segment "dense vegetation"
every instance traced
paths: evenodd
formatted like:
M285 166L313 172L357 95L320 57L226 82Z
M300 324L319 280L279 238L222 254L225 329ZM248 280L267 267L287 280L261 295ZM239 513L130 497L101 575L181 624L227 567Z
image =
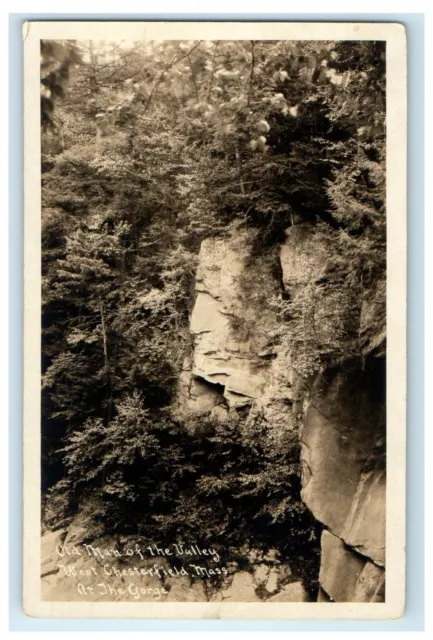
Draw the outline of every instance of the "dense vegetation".
M45 524L52 527L68 521L79 509L91 515L95 532L137 533L162 540L195 538L240 548L248 542L279 547L283 554L296 555L307 571L317 545L313 520L299 499L299 444L288 434L285 442L275 443L266 424L249 425L241 411L225 428L208 420L186 425L173 418L171 407L183 358L190 348L187 319L192 306L194 274L201 240L211 235L223 235L238 221L256 230L256 252L267 252L280 243L288 226L306 221L315 223L329 251L329 276L320 290L323 296L336 295L335 339L318 345L311 323L315 301L306 291L303 301L269 300L278 306L282 323L279 339L293 341L294 365L302 376L361 353L358 334L359 308L363 296L376 296L384 316L385 232L384 171L385 153L385 52L383 42L168 42L124 45L109 43L44 42L42 48L43 393L42 462Z

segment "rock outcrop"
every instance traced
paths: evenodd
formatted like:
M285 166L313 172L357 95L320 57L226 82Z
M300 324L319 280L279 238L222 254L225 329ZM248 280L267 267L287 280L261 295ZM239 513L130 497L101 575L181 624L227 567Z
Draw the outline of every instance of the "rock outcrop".
M319 599L330 601L377 601L384 598L385 530L385 368L384 351L385 339L382 283L359 303L359 336L362 358L347 361L344 366L312 375L300 385L292 368L290 351L274 344L272 338L279 323L268 301L283 291L292 301L301 300L307 286L315 297L315 339L321 344L333 343L336 333L345 331L344 321L334 312L340 303L338 288L329 287L323 296L323 285L339 276L335 261L331 260L326 234L305 222L289 228L280 251L282 277L279 282L263 255L251 258L251 234L237 230L230 238L209 238L202 243L196 281L197 296L191 319L191 330L194 340L193 354L186 362L180 388L180 404L183 412L195 415L207 414L222 421L239 408L249 407L249 419L264 417L277 431L298 428L302 449L302 498L314 516L323 526Z
M191 315L190 328L194 344L192 356L185 359L183 371L180 379L178 400L180 412L184 415L200 415L207 414L224 421L230 411L249 406L251 418L263 414L269 421L283 429L292 428L292 390L291 373L279 349L274 346L272 337L277 325L276 311L269 306L269 300L281 292L281 285L271 272L275 266L266 256L252 258L251 245L254 235L244 230L237 230L230 238L210 238L203 241L200 252L196 280L196 301Z
M360 316L360 338L364 345L362 367L358 361L346 362L344 366L323 372L307 381L303 397L300 435L302 448L303 476L302 498L317 520L323 524L321 565L319 581L321 586L320 600L364 602L384 600L385 530L385 489L386 485L384 452L385 430L385 361L382 357L385 334L379 315L374 326L378 335L372 337L372 318L379 305L374 294L371 300L362 304ZM301 294L304 286L318 286L327 276L326 249L310 225L298 225L289 229L281 253L284 287L292 299ZM325 320L332 317L333 295L320 299L316 314L323 341L332 339L332 331L337 328Z
M353 547L382 566L385 561L385 472L382 461L377 453L383 434L384 421L383 404L380 400L381 367L377 366L364 371L329 372L318 379L308 395L308 406L305 412L301 437L304 472L302 497L315 516L348 545Z
M341 538L336 536L325 530L322 534L322 559L319 579L325 601L327 595L330 601L339 602L379 602L384 600L384 570L372 562L345 545Z

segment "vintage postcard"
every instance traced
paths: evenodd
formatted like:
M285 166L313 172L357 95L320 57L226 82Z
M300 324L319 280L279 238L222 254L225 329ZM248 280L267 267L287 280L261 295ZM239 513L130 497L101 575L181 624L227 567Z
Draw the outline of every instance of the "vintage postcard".
M24 609L29 616L48 617L308 619L388 619L403 616L405 582L406 317L406 37L402 25L381 23L131 23L124 22L27 22L23 29L25 64L25 230Z

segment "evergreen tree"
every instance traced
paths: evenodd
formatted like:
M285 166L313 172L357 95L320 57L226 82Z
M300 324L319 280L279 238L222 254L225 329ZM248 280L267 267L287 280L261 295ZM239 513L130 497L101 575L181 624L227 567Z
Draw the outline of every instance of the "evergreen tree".
M197 537L216 544L229 542L237 550L248 540L264 545L278 544L288 555L295 553L304 561L317 547L312 518L300 500L299 445L289 436L277 444L264 421L251 426L242 414L223 427L209 420L201 424L180 424L169 412L183 360L191 346L188 329L198 251L204 237L225 235L236 223L255 228L257 255L279 246L287 227L308 221L329 255L323 281L310 283L298 298L274 300L281 324L276 338L293 353L293 366L304 376L364 354L359 332L362 300L373 300L377 310L373 333L385 327L385 51L383 42L169 41L134 43L46 42L42 44L42 106L43 376L42 411L44 518L49 527L67 522L77 510L88 509L100 531L137 532L163 540ZM316 310L324 299L333 301L331 318L318 318ZM333 335L318 331L318 322L334 326Z

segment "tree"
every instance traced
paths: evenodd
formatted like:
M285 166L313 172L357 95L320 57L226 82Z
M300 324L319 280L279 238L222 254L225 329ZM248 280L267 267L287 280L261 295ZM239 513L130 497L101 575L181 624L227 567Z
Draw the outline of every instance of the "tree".
M300 295L274 301L280 318L276 338L292 352L292 365L304 376L364 354L359 334L362 297L376 300L378 325L385 323L385 51L383 42L168 41L125 44L105 42L42 43L43 255L43 459L44 489L50 489L44 515L50 526L86 507L103 531L133 531L169 540L196 536L216 544L223 539L239 550L245 540L256 540L265 546L277 542L281 549L305 558L317 548L314 522L300 499L299 445L290 439L277 444L267 423L252 424L241 414L225 425L180 423L172 416L172 404L183 359L191 347L188 326L194 295L194 276L202 239L229 234L239 225L255 228L251 262L260 254L271 263L288 227L307 221L328 253L326 277L319 282L312 278ZM327 319L316 312L325 299L333 311ZM252 269L243 286L251 287ZM320 327L333 327L332 337Z

